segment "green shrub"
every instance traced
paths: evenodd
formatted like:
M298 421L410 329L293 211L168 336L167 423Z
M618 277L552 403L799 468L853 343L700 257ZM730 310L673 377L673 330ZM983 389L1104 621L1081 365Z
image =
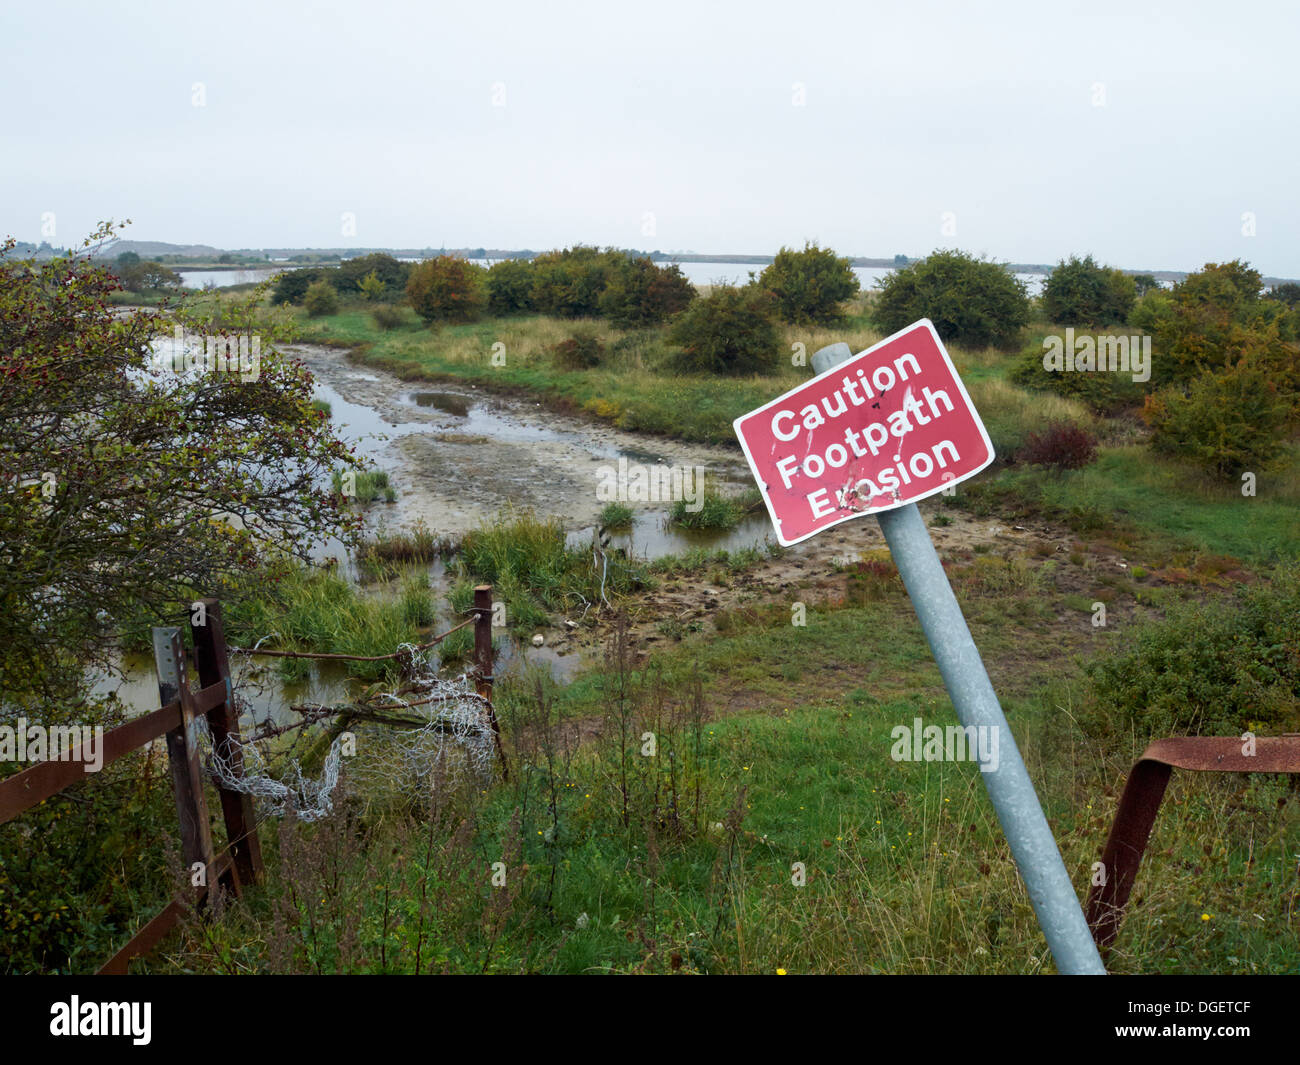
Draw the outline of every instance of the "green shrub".
M535 309L541 313L559 317L593 317L599 315L599 303L612 270L625 258L618 253L585 246L576 246L572 248L540 254L532 261L533 279L532 298Z
M1291 308L1295 308L1300 305L1300 284L1293 282L1287 282L1277 285L1270 289L1267 294L1268 298L1279 301Z
M411 271L406 287L406 293L412 307L427 322L443 321L454 323L474 321L480 317L485 305L483 278L486 270L464 259L448 255L444 255L419 262Z
M487 310L490 315L499 316L530 312L534 309L532 293L534 281L534 271L530 261L519 259L504 259L494 264L488 269L485 279Z
M1300 362L1290 341L1295 331L1294 315L1281 301L1262 298L1262 276L1240 260L1222 264L1210 264L1176 284L1172 290L1148 293L1135 307L1129 322L1152 336L1155 355L1152 380L1158 384L1187 383L1204 370L1217 370L1238 364L1244 357L1256 359L1275 376L1288 396L1300 389Z
M637 328L660 323L687 307L696 295L694 287L676 265L658 266L648 258L625 259L612 267L599 302L600 312L619 328Z
M1218 371L1204 371L1186 386L1171 385L1149 398L1143 414L1153 430L1151 446L1159 452L1185 457L1218 474L1235 475L1248 470L1257 472L1272 467L1286 451L1285 430L1291 418L1293 398L1284 396L1274 375L1257 360L1245 359L1237 365Z
M1160 281L1153 275L1149 273L1136 274L1131 275L1135 288L1135 293L1137 298L1141 298L1151 291L1156 291L1162 288Z
M1126 322L1136 298L1136 285L1133 279L1119 270L1098 265L1090 255L1082 259L1073 256L1058 263L1044 284L1041 297L1044 313L1050 321L1068 325L1097 325Z
M272 293L273 304L280 305L286 303L296 305L302 304L310 285L327 277L332 271L322 268L299 268L286 271L280 276Z
M1132 373L1116 372L1059 371L1045 368L1044 362L1046 351L1043 340L1039 339L1025 348L1016 358L1007 374L1011 381L1023 387L1077 399L1098 413L1112 414L1141 405L1148 391L1148 383L1133 381Z
M339 299L335 288L325 280L318 280L310 284L304 296L303 303L310 317L318 317L336 314L339 308Z
M376 307L370 314L377 327L385 331L389 331L403 325L404 316L400 308L387 305Z
M1091 686L1082 722L1089 731L1103 735L1136 732L1140 744L1150 738L1193 734L1239 736L1248 728L1273 733L1300 730L1300 570L1293 565L1275 573L1269 583L1241 589L1229 598L1174 605L1165 620L1135 624L1126 634L1122 650L1092 661L1086 668Z
M684 372L726 374L742 374L771 372L775 369L781 346L781 339L775 322L773 302L769 294L752 286L739 287L720 285L713 287L708 296L697 299L677 318L669 333L669 341L680 348L680 353L672 362L673 367Z
M887 334L896 332L922 318L930 318L943 340L970 346L1007 346L1014 342L1029 318L1029 302L1025 285L1002 264L980 260L958 251L940 250L877 281L878 294L872 309L873 319Z
M375 271L372 271L358 282L358 287L367 302L375 302L382 298L386 291L386 287Z
M557 367L566 370L581 370L593 368L599 364L604 350L600 340L594 335L585 333L575 334L554 346L552 350Z
M343 261L338 268L329 272L329 279L341 295L347 297L354 296L360 291L365 291L362 284L372 273L380 285L374 288L376 294L372 296L367 292L367 298L376 300L382 298L393 300L401 298L411 272L412 264L403 262L386 253L373 253Z
M838 258L830 248L822 249L814 242L807 242L803 251L782 247L771 264L760 275L757 283L775 297L778 318L792 324L824 324L836 322L842 317L842 303L858 292L859 284L847 258Z
M625 504L618 502L610 502L601 510L598 521L601 527L613 530L630 528L633 523L633 510Z
M127 290L139 293L147 293L179 288L182 283L181 275L156 261L142 260L118 265L115 269L116 275Z

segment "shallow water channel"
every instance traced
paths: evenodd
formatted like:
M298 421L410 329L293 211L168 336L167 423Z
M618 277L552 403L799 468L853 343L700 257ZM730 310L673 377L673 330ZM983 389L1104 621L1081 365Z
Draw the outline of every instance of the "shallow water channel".
M512 506L531 507L539 516L559 518L573 547L592 543L603 503L596 490L607 470L621 459L631 464L704 467L712 478L742 486L752 481L738 452L644 436L553 412L526 398L497 395L463 383L415 386L381 370L353 364L337 349L295 344L286 350L303 360L316 378L315 397L329 404L336 429L363 456L387 472L398 497L394 503L375 502L365 507L368 532L395 531L422 520L435 533L456 539ZM771 533L766 514L753 515L734 530L719 532L685 530L668 523L665 503L633 503L632 527L609 533L611 546L648 560L697 548L735 550L763 544ZM312 663L308 680L286 684L272 659L235 662L236 684L252 719L292 720L291 704L338 703L348 699L350 682L345 670L334 663ZM498 633L497 677L531 667L544 668L559 681L569 680L582 665L578 654L563 654L547 646L518 645L507 633ZM96 675L95 692L114 692L132 708L143 712L159 705L152 661L146 656L127 655L120 662L124 676ZM446 599L452 581L442 561L424 566L439 610L433 631L444 631L455 623ZM316 549L317 560L337 559L341 571L356 583L358 574L343 545L335 540ZM385 594L386 584L361 584L363 594Z

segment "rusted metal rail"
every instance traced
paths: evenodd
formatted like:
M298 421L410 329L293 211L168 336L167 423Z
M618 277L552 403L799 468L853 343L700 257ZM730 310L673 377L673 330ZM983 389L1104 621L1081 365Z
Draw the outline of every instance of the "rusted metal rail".
M1102 882L1091 887L1085 916L1099 949L1109 949L1116 937L1173 768L1202 772L1267 773L1300 774L1300 734L1277 737L1258 737L1248 743L1241 737L1185 737L1162 739L1151 743L1129 773L1102 856Z

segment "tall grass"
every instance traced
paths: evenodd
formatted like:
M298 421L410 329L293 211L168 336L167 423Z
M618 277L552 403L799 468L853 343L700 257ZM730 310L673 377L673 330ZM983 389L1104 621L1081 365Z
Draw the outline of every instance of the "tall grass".
M369 504L382 497L386 503L394 503L397 497L395 489L391 486L389 474L381 469L373 471L355 471L353 483L354 494L344 497L361 504ZM338 495L344 495L344 473L335 470L332 475L333 492Z
M695 486L700 495L692 504L683 499L675 500L669 512L669 521L687 529L732 529L739 525L745 516L762 506L762 498L757 488L748 488L737 494L723 493L712 479L706 479L703 485Z
M393 531L381 528L372 539L365 541L358 547L355 556L358 567L368 576L391 574L400 565L414 563L429 563L450 553L455 547L448 537L436 535L423 520L419 520L408 530Z
M224 603L227 637L235 645L249 648L261 640L264 649L374 656L392 654L401 643L418 642L419 629L434 622L433 598L426 579L408 577L393 584L390 595L361 595L355 586L336 572L302 567L287 568L258 594L249 595ZM367 679L381 678L393 667L391 662L350 662L345 666L352 675ZM300 678L307 669L302 659L282 659L280 668L289 679Z
M495 596L506 603L508 627L523 628L546 624L550 610L584 611L645 584L645 571L639 563L595 548L568 548L564 527L558 519L541 519L528 510L511 511L462 537L454 566L463 580L493 583Z

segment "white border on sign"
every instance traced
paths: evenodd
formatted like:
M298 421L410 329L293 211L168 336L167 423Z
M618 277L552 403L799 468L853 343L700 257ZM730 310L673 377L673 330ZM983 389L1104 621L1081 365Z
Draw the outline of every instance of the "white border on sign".
M801 384L761 406L733 420L733 427L768 511L770 519L782 546L792 546L844 522L906 506L939 493L978 474L994 461L996 455L985 426L931 320L923 318ZM816 382L842 371L849 362L866 356L920 328L928 330L951 375L987 449L988 457L980 466L907 500L852 512L837 520L792 540L786 539L761 475L740 428L741 422L782 403L790 397L802 392Z

